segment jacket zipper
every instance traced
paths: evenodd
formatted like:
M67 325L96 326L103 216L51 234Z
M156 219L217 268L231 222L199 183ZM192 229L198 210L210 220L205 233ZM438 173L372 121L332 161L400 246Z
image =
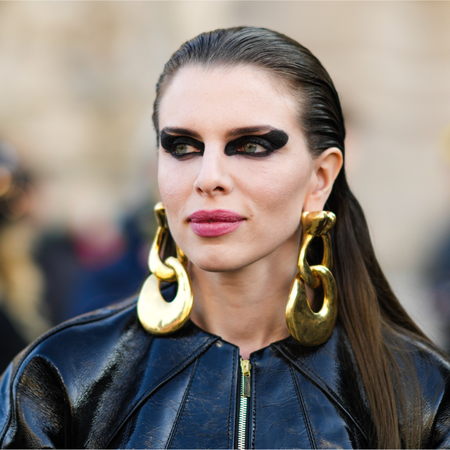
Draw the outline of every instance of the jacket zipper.
M249 398L251 394L251 364L249 360L245 360L241 358L240 360L241 374L241 386L239 407L239 411L238 434L238 449L242 450L247 448L247 435L248 409L248 404Z

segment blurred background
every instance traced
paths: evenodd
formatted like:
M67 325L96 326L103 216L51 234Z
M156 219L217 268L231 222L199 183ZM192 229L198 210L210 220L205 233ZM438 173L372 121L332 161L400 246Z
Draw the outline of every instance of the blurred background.
M47 328L72 316L137 292L146 272L146 257L154 229L152 206L157 200L155 137L151 122L155 85L165 62L181 43L205 30L242 25L268 27L289 35L310 49L326 66L340 94L347 121L347 167L350 184L366 213L377 255L397 295L411 315L439 345L450 349L450 2L285 2L281 1L59 2L0 2L0 7L0 288L1 309L0 328L6 332L6 360Z

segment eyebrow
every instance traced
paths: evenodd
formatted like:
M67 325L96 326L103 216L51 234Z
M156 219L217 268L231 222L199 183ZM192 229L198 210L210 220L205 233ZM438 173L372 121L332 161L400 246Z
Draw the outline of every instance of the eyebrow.
M168 133L177 135L181 135L190 136L198 139L200 138L199 134L194 131L185 128L171 127L166 127L161 130L160 136L164 133Z
M232 138L241 136L247 134L251 134L264 132L277 131L283 131L268 125L260 125L262 126L245 127L237 128L233 129L227 133L227 138Z
M229 131L226 136L227 139L242 136L246 134L251 134L264 132L277 131L283 131L268 125L261 125L259 126L245 127L235 128ZM195 138L200 139L200 135L194 131L186 128L172 127L166 127L161 130L161 134L164 133L168 133L177 135L181 135L190 136Z

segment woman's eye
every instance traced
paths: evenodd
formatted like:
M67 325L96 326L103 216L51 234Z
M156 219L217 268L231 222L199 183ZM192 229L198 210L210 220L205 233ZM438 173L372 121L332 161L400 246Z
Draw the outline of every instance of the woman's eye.
M238 154L239 155L255 157L266 157L271 155L275 151L283 147L288 142L288 136L284 131L274 129L263 135L245 135L227 143L225 147L225 154L230 156Z
M182 136L172 135L163 130L160 137L160 141L162 148L164 148L166 152L171 154L173 157L177 158L184 159L184 157L188 158L193 155L203 154L204 148L204 144L196 139L189 136Z
M266 151L262 146L254 143L248 142L250 143L245 143L239 150L238 148L238 152L240 152L248 154L261 153Z
M191 145L183 143L178 143L180 144L174 144L172 148L172 152L173 156L177 157L181 157L186 155L190 155L198 153L201 153L201 150Z
M189 153L189 146L185 144L180 144L175 146L174 153L178 155L183 155Z

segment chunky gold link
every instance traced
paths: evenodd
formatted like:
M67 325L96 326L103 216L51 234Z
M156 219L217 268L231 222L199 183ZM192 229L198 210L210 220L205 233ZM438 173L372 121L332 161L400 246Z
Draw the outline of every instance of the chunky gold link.
M331 244L328 233L335 223L336 217L334 213L326 211L310 212L303 212L302 219L303 233L298 262L300 277L305 281L308 286L314 289L320 285L320 281L319 277L315 276L310 267L306 259L308 246L313 239L320 236L323 240L324 246L324 253L321 265L326 267L331 270L332 268L332 253Z
M327 340L331 334L337 318L337 290L334 278L330 270L332 266L332 256L331 243L328 233L335 223L336 217L332 212L323 211L309 213L305 211L302 215L302 221L303 233L298 262L299 271L292 284L286 309L286 321L290 334L302 344L309 346L319 345ZM308 246L315 237L322 237L324 246L324 253L321 265L309 266L306 257ZM307 298L305 283L313 290L322 284L324 289L324 297L321 310L316 313L312 311Z
M176 258L170 257L165 261L174 271L178 285L176 297L170 302L165 301L160 292L159 286L160 282L155 275L151 275L145 282L141 291L138 303L138 316L141 323L148 332L155 335L162 335L172 333L182 327L189 318L193 303L193 294L191 289L189 276L183 265Z
M155 205L154 211L158 224L158 229L150 250L148 262L150 272L156 276L159 280L167 282L173 282L177 279L175 271L166 264L161 261L160 255L161 249L165 235L169 232L166 213L164 206L161 201ZM178 258L182 264L186 264L186 257L180 248L177 247L177 254Z
M169 231L165 209L163 203L158 203L155 207L155 213L158 223L158 229L149 254L149 268L152 273L145 282L140 293L137 307L138 317L143 327L151 334L162 335L172 333L181 328L188 319L193 305L193 295L190 278L186 269L187 263L187 258L180 248L176 245L177 258L168 257L163 264L160 256L163 243ZM177 281L177 294L171 302L166 302L160 291L160 281L171 282Z

